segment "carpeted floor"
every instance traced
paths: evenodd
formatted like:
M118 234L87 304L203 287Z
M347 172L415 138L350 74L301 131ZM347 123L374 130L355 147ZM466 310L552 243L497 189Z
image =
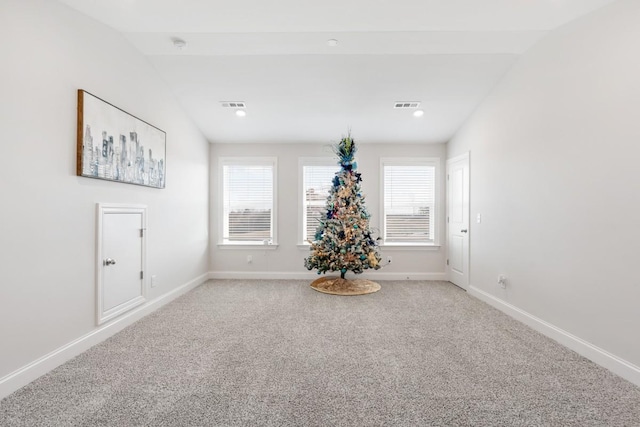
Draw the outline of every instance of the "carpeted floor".
M12 426L432 426L640 426L640 389L515 321L446 282L381 282L380 292L359 297L339 297L316 292L304 281L246 281L216 280L203 285L29 385L0 402L0 426Z

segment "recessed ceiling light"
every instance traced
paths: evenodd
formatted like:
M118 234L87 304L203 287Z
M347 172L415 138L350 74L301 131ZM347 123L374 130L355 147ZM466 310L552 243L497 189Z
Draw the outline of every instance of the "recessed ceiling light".
M420 117L424 115L424 111L422 110L417 110L413 112L413 115L416 117Z
M327 41L327 45L333 47L337 46L338 44L338 40L334 39L330 39Z
M245 117L246 115L246 111L242 110L236 110L235 113L238 117Z
M176 38L172 38L172 42L175 48L179 49L180 50L184 49L187 45L186 41L182 40L184 39Z

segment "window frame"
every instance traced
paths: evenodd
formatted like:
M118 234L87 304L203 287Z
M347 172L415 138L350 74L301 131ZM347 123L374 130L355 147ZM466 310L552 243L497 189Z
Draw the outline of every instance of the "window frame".
M305 236L306 232L305 221L306 207L305 202L306 198L305 191L304 168L307 166L330 166L335 167L336 174L340 170L340 166L337 162L335 158L329 157L299 157L298 178L298 246L302 248L308 249L310 245L306 240Z
M262 247L272 249L278 248L278 231L277 227L278 221L277 208L278 204L277 191L278 187L277 176L277 157L220 157L218 163L218 214L218 246L222 248L231 248ZM229 241L224 239L225 218L224 193L225 184L224 175L224 166L271 166L272 170L272 201L271 232L272 238L268 241L263 240L259 241Z
M441 187L441 159L438 157L418 157L414 158L404 157L384 157L380 159L380 217L381 245L388 248L401 247L435 248L440 247L441 223L441 199L443 191ZM432 241L386 241L386 234L385 188L385 166L425 166L434 168L434 180L433 189L434 195L433 216L430 220L433 228L433 237Z

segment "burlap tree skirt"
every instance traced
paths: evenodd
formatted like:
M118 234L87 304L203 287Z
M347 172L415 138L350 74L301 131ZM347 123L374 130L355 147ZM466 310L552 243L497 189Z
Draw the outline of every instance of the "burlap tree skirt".
M349 296L358 295L362 295L376 292L382 288L378 283L364 279L357 279L349 280L334 276L330 276L328 277L322 277L312 282L310 286L317 291L328 294Z

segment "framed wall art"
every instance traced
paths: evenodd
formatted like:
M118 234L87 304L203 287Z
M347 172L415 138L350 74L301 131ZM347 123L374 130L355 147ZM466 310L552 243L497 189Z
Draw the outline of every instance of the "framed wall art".
M78 92L77 163L77 175L80 176L159 188L165 188L166 170L166 133L152 125L81 89Z

